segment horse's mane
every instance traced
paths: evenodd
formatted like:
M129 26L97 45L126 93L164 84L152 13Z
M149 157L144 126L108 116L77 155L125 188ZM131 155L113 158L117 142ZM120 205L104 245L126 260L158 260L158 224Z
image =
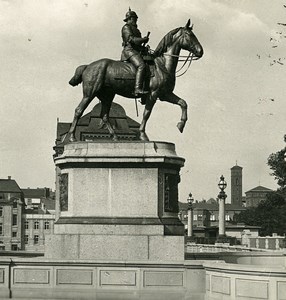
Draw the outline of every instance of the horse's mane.
M160 56L167 51L167 47L169 46L173 39L173 36L182 28L180 27L172 30L163 37L161 41L160 41L153 54L156 57Z

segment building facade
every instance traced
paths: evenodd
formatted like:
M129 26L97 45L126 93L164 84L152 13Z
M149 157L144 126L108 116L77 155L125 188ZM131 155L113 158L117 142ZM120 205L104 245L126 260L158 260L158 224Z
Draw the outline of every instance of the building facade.
M262 186L258 186L254 188L246 192L245 191L246 196L245 199L246 207L257 207L258 205L261 201L265 201L267 198L267 194L271 192L272 192L272 190L268 188Z
M48 234L52 234L54 226L55 214L41 213L39 214L23 214L23 233L24 245L23 250L32 251L43 252L45 243L45 236Z
M193 226L194 236L210 238L214 238L214 239L218 237L219 219L219 204L216 202L207 203L209 202L195 202L192 207L193 211ZM241 235L244 230L250 227L241 224L237 224L237 216L246 208L231 204L225 204L225 213L226 235L237 238L241 241ZM187 229L188 215L188 204L186 203L179 202L179 218ZM258 234L259 227L254 227Z
M43 252L44 250L45 235L53 233L54 222L55 220L55 200L49 197L54 194L50 189L46 188L28 189L21 189L18 185L16 181L8 177L8 179L0 179L0 250L16 251L21 250Z
M8 179L0 179L0 250L11 250L15 251L23 249L22 222L22 218L24 206L24 199L23 194L20 188L16 182L9 175Z

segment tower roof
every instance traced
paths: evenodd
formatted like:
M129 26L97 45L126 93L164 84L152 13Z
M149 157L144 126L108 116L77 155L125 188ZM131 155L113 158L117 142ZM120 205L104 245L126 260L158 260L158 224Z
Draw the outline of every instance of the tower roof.
M232 167L231 170L238 169L240 170L243 169L243 168L237 165L236 165Z

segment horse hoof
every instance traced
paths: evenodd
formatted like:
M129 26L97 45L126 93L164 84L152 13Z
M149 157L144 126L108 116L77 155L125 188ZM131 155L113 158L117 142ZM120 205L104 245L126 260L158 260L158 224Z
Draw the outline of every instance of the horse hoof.
M69 139L70 142L76 142L77 141L74 135L71 135Z
M119 140L117 135L114 135L112 139L114 141L118 141Z
M139 137L141 141L149 141L149 139L145 132L140 132L140 136Z
M177 126L177 127L182 134L183 131L185 126L185 122L182 122L182 121L178 123Z

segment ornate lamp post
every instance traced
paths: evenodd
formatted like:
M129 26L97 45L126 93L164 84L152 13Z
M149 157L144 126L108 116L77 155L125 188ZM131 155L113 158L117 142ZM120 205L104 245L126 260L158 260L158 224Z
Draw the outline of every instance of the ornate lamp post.
M220 190L218 197L219 199L219 238L221 238L225 237L225 200L227 196L224 190L227 186L227 184L225 180L224 181L224 176L222 175L218 184L218 186Z
M188 237L192 237L193 235L193 209L192 204L194 200L192 196L192 193L189 193L189 195L187 199L188 205Z

